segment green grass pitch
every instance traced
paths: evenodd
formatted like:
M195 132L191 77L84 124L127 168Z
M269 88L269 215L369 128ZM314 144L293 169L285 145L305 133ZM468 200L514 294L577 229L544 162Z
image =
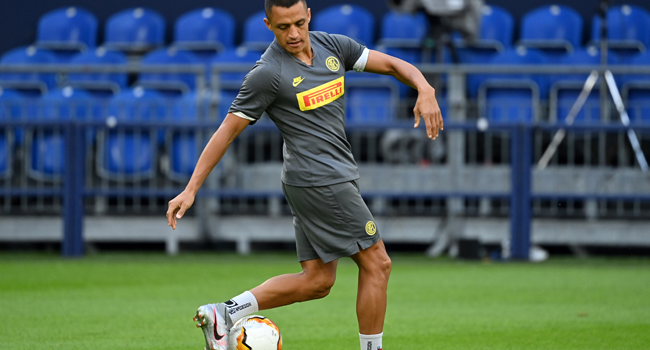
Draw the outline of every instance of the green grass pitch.
M650 259L553 259L542 264L461 262L447 259L431 259L410 255L396 255L389 290L389 302L384 334L385 350L410 349L586 349L650 349ZM268 254L245 257L221 253L182 254L176 257L168 257L161 254L99 254L76 260L64 260L55 255L0 253L0 349L201 349L204 344L201 331L195 328L191 319L197 306L204 303L223 301L277 274L299 272L299 266L292 254ZM259 313L272 318L282 330L285 350L308 349L326 350L359 349L355 311L356 287L356 266L348 259L341 259L336 284L328 298Z

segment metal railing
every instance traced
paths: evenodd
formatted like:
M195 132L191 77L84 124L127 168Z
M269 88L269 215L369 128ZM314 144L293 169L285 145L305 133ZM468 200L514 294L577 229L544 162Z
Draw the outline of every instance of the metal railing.
M538 104L515 106L516 114L533 107L535 118L499 122L481 111L505 103L511 108L514 102L468 100L465 93L466 75L481 73L532 73L536 74L585 73L602 67L521 66L491 67L430 65L420 67L425 74L447 74L446 99L440 101L447 121L441 138L434 142L427 141L422 130L412 130L411 102L402 98L393 121L348 124L347 133L354 155L360 165L362 193L376 216L498 216L510 217L513 257L526 258L530 236L530 223L533 216L592 218L599 217L649 219L650 215L650 190L647 176L637 170L625 136L626 129L607 111L607 120L564 127L560 115L551 116L550 108L562 109L569 102L557 100L555 104L540 98ZM81 118L79 114L92 115L94 106L71 105L72 114L62 121L57 115L46 121L43 101L32 100L19 107L19 118L0 120L0 130L8 150L7 171L0 178L0 210L7 215L63 215L65 222L64 254L75 255L83 251L81 229L84 215L158 215L166 210L167 201L181 191L200 152L220 123L220 105L229 102L220 100L219 87L234 88L220 84L220 70L248 71L248 65L216 67L207 86L204 67L73 66L0 66L0 73L9 71L56 72L65 86L65 75L74 72L136 72L195 73L197 90L196 105L172 106L169 99L161 105L162 117L150 121L141 116L129 121L112 114L107 106L98 108L99 118ZM206 202L205 210L194 215L235 214L270 216L289 215L280 187L279 173L282 160L282 137L270 120L262 120L242 133L198 195ZM569 135L547 171L536 171L531 168L550 141L551 134L560 127L567 128ZM647 155L650 144L650 125L640 122L632 125ZM149 152L148 161L122 160L122 165L110 164L112 157L126 157L127 143L135 156ZM607 67L617 74L650 74L650 67ZM174 119L174 112L186 116L195 112L194 118ZM642 102L634 107L642 115L646 107ZM56 147L62 159L47 155Z

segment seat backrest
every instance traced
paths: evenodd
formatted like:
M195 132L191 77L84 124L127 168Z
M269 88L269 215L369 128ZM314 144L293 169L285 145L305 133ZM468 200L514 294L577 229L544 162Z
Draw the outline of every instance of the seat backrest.
M234 46L235 23L234 17L223 10L207 7L191 11L183 15L176 21L174 38L177 45L192 44L198 48L201 44L206 45L214 44L220 47L220 49L230 48Z
M608 40L637 40L643 44L646 48L650 47L650 13L641 7L629 5L610 7L607 14L608 26ZM601 25L602 21L599 16L595 16L592 22L592 28L591 37L593 41L599 41L601 36Z
M643 84L648 86L644 87L650 89L650 75L644 74L621 74L616 76L617 83L621 85L625 91L626 85L633 84ZM630 62L630 66L637 66L650 67L650 52L645 52L634 57Z
M167 117L171 117L175 120L185 120L190 121L198 119L205 116L206 111L204 101L198 93L194 92L190 92L179 97L173 100L172 110L171 114L167 113Z
M11 89L7 89L0 87L0 120L34 120L40 115L42 110L39 102L40 97L31 96L28 94L24 94L17 90ZM17 144L22 143L23 132L21 128L15 129L15 139Z
M40 44L49 44L48 47L55 48L57 44L62 48L91 48L96 46L98 23L97 19L93 14L86 10L75 7L68 7L51 11L42 16L39 21L38 26L37 42Z
M57 57L49 51L40 49L34 46L27 46L14 49L4 54L0 59L0 64L5 65L36 65L57 64ZM11 81L25 84L25 89L30 84L43 84L47 90L56 87L55 73L41 73L31 72L11 73L7 72L5 73L0 73L0 82L5 81Z
M157 120L163 119L166 113L165 108L165 100L164 96L154 90L144 88L139 85L131 89L126 90L115 96L109 101L109 117L113 117L119 120L136 120L140 121Z
M72 58L69 64L78 66L93 65L123 65L127 63L127 59L124 54L118 51L110 51L101 47L94 50L87 51ZM128 77L126 73L71 73L67 80L73 83L78 83L82 82L91 85L95 83L97 89L107 83L116 85L119 89L123 89L127 87Z
M135 8L122 11L111 16L106 23L105 38L105 43L107 46L116 45L127 47L146 47L159 46L164 44L165 24L164 18L158 13L152 10L143 8Z
M350 123L357 123L361 124L366 123L373 125L377 123L388 123L392 121L396 118L397 94L393 92L389 87L357 87L348 89L346 100L346 121Z
M191 52L178 50L172 47L173 48L159 49L149 53L142 59L141 63L143 66L162 65L187 65L200 64L200 62ZM196 75L189 73L146 73L140 74L139 82L156 83L162 82L163 83L184 84L190 89L194 89L196 86Z
M482 10L482 18L481 25L480 40L493 40L501 43L506 48L511 47L514 33L514 20L512 15L504 9L500 7L491 5L489 6L485 5Z
M89 93L81 89L76 89L70 86L52 90L42 97L43 109L43 119L48 120L67 120L71 119L80 120L85 120L90 119L93 114L93 98Z
M215 56L212 62L212 66L222 64L247 64L251 69L260 58L262 53L261 51L254 50L250 50L245 47L238 47L240 48L227 50ZM221 84L226 86L228 88L238 88L240 86L249 70L243 71L225 71L220 74Z
M420 12L413 14L405 14L394 11L390 11L384 15L382 22L381 35L380 40L393 39L403 39L421 41L425 38L429 30L429 23L424 13Z
M374 29L375 23L373 15L368 11L362 7L354 5L345 4L330 7L321 11L315 15L313 23L313 30L326 32L330 34L341 34L349 37L364 45L369 46L374 44Z
M5 120L18 119L22 116L23 105L22 101L24 100L23 95L19 92L15 90L11 89L5 89L0 86L0 120Z
M6 177L10 176L10 166L11 160L10 160L12 149L11 151L11 146L9 140L6 133L3 128L0 132L0 177Z
M521 32L520 36L522 40L563 40L568 42L575 48L580 47L582 37L583 21L579 13L570 7L559 5L550 5L535 9L527 13L522 19Z
M639 74L637 75L629 75L626 80L620 81L623 86L623 93L626 99L626 107L628 111L629 117L632 123L641 123L650 124L650 75L645 75ZM650 53L646 52L646 53L636 56L632 62L633 65L650 67Z
M275 38L274 34L266 26L264 22L266 15L264 11L260 11L253 14L247 18L244 24L242 45L247 47L250 49L265 49Z
M539 88L539 92L542 97L547 96L548 92L547 80L545 76L537 74L505 74L476 74L471 76L468 80L468 88L471 96L477 96L479 90L486 81L495 81L499 80L504 81L532 81L536 83ZM534 49L530 49L520 46L515 48L509 49L494 56L489 64L496 65L538 65L546 63L546 59L542 53Z

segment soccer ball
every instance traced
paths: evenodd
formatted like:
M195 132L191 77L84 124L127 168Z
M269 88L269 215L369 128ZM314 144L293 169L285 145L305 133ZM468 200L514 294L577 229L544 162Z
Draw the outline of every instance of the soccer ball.
M282 350L282 339L279 328L269 319L263 316L256 315L252 315L243 318L235 323L229 332L229 345L228 350Z

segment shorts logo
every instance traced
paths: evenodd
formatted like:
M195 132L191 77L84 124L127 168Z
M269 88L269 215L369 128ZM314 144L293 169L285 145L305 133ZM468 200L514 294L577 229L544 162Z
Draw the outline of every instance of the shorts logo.
M336 100L344 94L344 75L342 77L296 95L298 100L299 106L301 111L306 111L318 108L328 104Z
M339 61L336 57L332 56L331 56L326 59L326 64L327 68L334 72L336 72L340 69L340 65Z
M377 231L377 228L374 222L372 221L368 221L365 227L366 233L371 236L375 235Z

